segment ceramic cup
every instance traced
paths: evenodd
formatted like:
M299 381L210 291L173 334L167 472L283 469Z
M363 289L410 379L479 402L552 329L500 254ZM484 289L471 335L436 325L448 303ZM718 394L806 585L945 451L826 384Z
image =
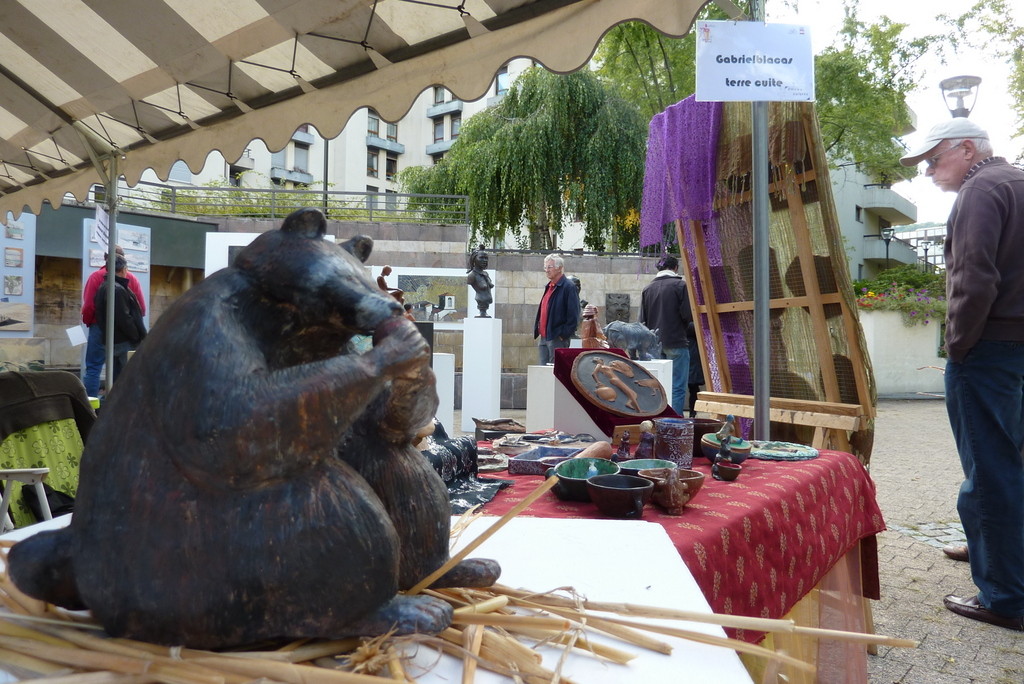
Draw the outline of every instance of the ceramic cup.
M676 418L655 418L654 423L655 431L654 454L655 458L672 461L682 468L691 468L693 458L693 423L692 419Z
M642 477L618 474L592 476L586 483L591 499L602 513L611 517L637 519L642 517L645 504L650 500L654 487L654 483Z

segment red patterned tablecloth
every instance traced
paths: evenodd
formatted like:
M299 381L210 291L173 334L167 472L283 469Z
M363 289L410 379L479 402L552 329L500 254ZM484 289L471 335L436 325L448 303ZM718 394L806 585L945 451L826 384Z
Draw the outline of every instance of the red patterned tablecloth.
M669 516L650 503L644 512L644 519L663 525L715 612L770 618L782 617L821 580L836 563L862 540L863 596L878 599L877 555L873 536L886 528L875 498L875 487L863 466L849 453L822 450L816 459L797 462L746 460L741 477L734 482L718 482L710 476L710 463L704 458L695 459L694 468L706 474L705 485L680 516ZM549 492L519 515L566 518L604 518L593 503L565 502ZM502 515L530 494L543 480L537 476L508 476L516 482L483 508L486 514ZM734 635L755 643L763 635L738 630Z

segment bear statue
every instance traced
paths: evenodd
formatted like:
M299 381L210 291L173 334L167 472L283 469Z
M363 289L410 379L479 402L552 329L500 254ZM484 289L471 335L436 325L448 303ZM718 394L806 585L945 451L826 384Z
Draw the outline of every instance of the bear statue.
M194 286L166 310L124 370L102 408L83 455L76 507L68 528L40 533L15 545L8 556L11 577L29 595L72 609L88 608L110 634L172 645L217 649L266 640L421 632L436 633L449 626L451 605L430 596L400 594L448 561L450 510L445 484L412 444L418 431L431 423L438 402L427 343L393 297L379 290L362 265L373 247L370 238L358 237L340 245L325 239L326 222L319 210L304 209L287 216L280 229L264 233L239 253L233 264ZM490 586L501 572L495 561L468 558L437 580L433 586ZM349 341L356 335L373 335L373 347L360 355Z
M647 361L661 357L662 349L661 343L656 330L652 331L640 323L628 323L620 321L612 321L606 325L603 331L610 347L619 348L627 352L631 359Z

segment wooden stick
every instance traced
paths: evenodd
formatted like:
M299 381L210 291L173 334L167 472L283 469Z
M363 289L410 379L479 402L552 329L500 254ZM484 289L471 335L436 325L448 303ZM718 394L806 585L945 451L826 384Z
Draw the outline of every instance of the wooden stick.
M452 624L496 626L505 627L519 625L544 629L561 630L566 630L571 627L570 620L540 616L512 615L463 613L454 615Z
M479 625L472 625L465 630L463 637L463 645L468 652L463 659L463 667L462 684L473 684L477 667L477 657L479 654L482 643L484 626Z
M598 602L584 599L581 604L588 610L607 612L638 617L679 620L764 632L788 633L827 639L842 640L863 643L874 643L888 646L912 648L919 645L916 641L880 635L800 626L788 619L771 619L698 612L626 603ZM532 594L496 584L492 589L514 598L529 597L530 602L543 606L549 603L570 608L576 604L572 600L564 597Z
M505 596L495 596L489 599L457 608L453 611L455 615L470 613L490 613L501 609L507 606L509 602L509 597Z
M53 675L59 673L67 673L67 667L53 663L50 661L16 652L8 649L0 649L0 663L16 667L23 671L41 675Z
M639 654L626 651L598 642L593 642L585 636L579 636L574 646L578 651L591 654L624 665L636 658ZM571 638L569 634L563 631L558 632L527 627L516 626L505 627L508 631L541 642L568 644Z
M157 678L145 675L132 675L110 672L88 672L44 677L31 680L32 684L148 684L159 681Z
M550 477L534 491L460 551L450 558L446 563L423 579L405 593L410 595L417 594L443 575L449 570L464 559L510 520L554 487L558 481L556 477Z

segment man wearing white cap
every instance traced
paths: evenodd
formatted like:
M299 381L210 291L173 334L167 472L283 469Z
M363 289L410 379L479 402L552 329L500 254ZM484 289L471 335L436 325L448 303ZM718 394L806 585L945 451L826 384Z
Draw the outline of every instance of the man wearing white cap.
M926 161L926 173L940 189L958 193L949 217L945 245L947 308L945 345L948 356L945 377L947 410L965 476L958 499L958 510L967 538L967 548L945 550L953 558L969 560L978 595L970 597L947 595L943 602L948 609L965 617L1024 632L1024 352L1024 172L993 155L988 133L965 118L954 118L934 127L921 145L899 160L907 167Z

